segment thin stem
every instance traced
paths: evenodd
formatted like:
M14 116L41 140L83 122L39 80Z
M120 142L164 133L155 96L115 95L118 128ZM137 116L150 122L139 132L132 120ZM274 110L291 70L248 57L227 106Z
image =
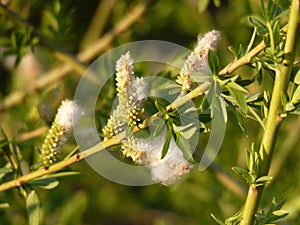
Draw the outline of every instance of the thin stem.
M270 165L278 131L279 128L283 119L279 115L282 105L281 101L282 95L286 93L289 80L294 59L298 24L299 22L299 0L293 0L292 2L288 25L287 31L286 42L284 50L284 59L281 65L277 65L275 80L272 96L270 103L269 111L266 122L265 131L262 140L259 152L260 158L261 159L260 166L261 170L259 176L267 175L269 171ZM252 225L254 222L255 214L256 214L263 191L264 187L259 187L259 188L251 186L249 189L242 218L241 225Z
M250 63L252 58L252 57L256 55L262 51L266 48L264 41L262 41L254 48L245 55L237 60L228 65L219 72L219 75L223 75L232 73L233 72L242 66Z
M16 187L19 187L32 180L46 175L57 172L91 155L104 150L108 147L113 145L118 144L120 139L115 137L109 140L98 144L83 152L77 154L69 158L55 164L47 168L46 167L42 167L38 170L31 172L11 181L9 181L0 185L0 192L3 191Z

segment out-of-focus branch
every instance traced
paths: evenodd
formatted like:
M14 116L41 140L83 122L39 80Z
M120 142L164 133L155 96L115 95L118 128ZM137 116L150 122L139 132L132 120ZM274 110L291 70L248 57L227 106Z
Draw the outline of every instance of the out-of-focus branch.
M112 8L115 2L115 0L102 0L104 1L100 1L92 19L86 32L83 38L80 45L80 49L84 49L97 40L101 35L111 11Z
M115 26L112 30L106 33L103 37L99 39L77 55L76 59L80 62L86 63L101 53L111 43L114 38L124 32L142 16L146 9L147 3L144 2L137 5L119 22ZM0 104L0 111L5 110L21 103L31 93L36 90L38 90L48 85L59 81L65 77L68 73L74 70L73 66L68 63L63 64L58 66L51 70L51 71L44 74L27 88L21 90L17 90L13 92L5 98L3 100ZM70 57L64 58L70 60ZM77 68L81 67L74 67Z

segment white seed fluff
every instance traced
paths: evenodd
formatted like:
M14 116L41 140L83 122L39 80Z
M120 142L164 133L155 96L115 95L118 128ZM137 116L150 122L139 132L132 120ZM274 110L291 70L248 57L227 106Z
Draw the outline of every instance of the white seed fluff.
M55 119L58 125L62 126L65 130L67 132L71 130L73 126L73 121L74 123L79 120L78 119L84 115L84 111L82 110L80 106L73 101L69 100L63 100L59 108Z

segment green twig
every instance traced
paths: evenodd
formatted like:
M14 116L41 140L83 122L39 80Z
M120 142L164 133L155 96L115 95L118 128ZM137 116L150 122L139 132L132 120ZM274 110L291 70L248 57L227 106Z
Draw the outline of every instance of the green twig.
M286 42L284 50L284 59L282 64L278 65L276 70L275 81L267 119L265 129L260 148L259 153L261 161L260 164L260 174L257 176L263 176L268 174L278 131L279 128L283 120L279 114L282 107L281 98L282 100L282 95L286 93L289 80L294 59L298 24L299 22L299 0L293 0L292 2L288 25L287 31ZM258 208L260 199L264 188L263 186L260 187L250 186L245 204L241 225L252 225Z
M266 48L264 41L262 41L254 48L245 55L240 58L237 60L229 64L219 72L219 75L224 75L229 74L233 72L242 66L250 63L252 58L252 57L256 55L262 51Z

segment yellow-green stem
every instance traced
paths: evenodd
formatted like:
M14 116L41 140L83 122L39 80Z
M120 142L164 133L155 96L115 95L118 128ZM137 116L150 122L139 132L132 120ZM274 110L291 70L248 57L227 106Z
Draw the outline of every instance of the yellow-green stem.
M282 100L282 95L286 93L291 71L294 58L296 42L298 24L299 20L299 0L293 0L292 2L288 25L287 31L286 42L284 50L284 59L282 64L278 65L275 76L275 81L273 89L272 98L270 102L269 112L267 117L265 129L261 144L259 151L260 159L261 159L260 166L260 172L259 176L267 175L268 174L272 157L272 154L275 144L278 130L282 121L282 119L279 114L282 107L281 98ZM264 188L262 187L256 187L250 186L245 204L241 225L250 225L254 224L255 215L259 206L260 199Z

